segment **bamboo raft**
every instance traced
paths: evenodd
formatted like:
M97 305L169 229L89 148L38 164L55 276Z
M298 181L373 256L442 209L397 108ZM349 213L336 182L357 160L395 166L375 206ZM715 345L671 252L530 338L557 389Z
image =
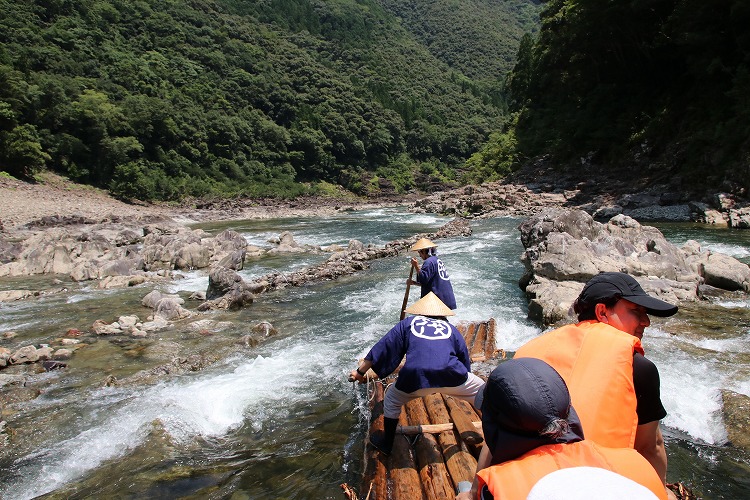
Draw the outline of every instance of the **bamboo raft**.
M346 484L341 485L346 498L350 500L419 500L454 498L459 481L472 481L476 470L477 459L482 446L483 438L480 416L470 404L464 401L437 393L410 401L402 410L392 452L386 457L373 447L366 438L363 476L360 497L355 490ZM504 357L504 352L496 348L496 319L482 322L461 322L455 326L464 337L473 363ZM384 380L371 382L370 408L371 412L368 434L383 430L383 399L385 386L394 379L390 377Z

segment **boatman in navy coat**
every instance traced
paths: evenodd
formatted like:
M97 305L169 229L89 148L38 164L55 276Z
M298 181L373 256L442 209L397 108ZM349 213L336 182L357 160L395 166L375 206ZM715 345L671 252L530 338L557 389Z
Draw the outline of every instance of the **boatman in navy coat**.
M417 274L417 279L408 281L409 285L421 285L421 297L425 297L429 292L433 292L443 303L451 309L456 309L456 302L451 282L444 264L437 256L437 247L433 242L426 238L421 238L411 247L410 251L417 251L420 256L424 261L421 268L416 258L411 258L411 264Z
M371 368L381 380L396 371L405 355L406 359L395 383L388 387L384 399L384 435L370 435L370 443L387 456L391 451L402 406L412 399L439 392L461 399L473 404L477 393L484 385L484 381L471 372L471 359L463 336L445 317L455 315L433 292L428 294L407 308L405 312L413 315L402 320L374 345L356 369L350 373L348 380L366 382L365 374Z

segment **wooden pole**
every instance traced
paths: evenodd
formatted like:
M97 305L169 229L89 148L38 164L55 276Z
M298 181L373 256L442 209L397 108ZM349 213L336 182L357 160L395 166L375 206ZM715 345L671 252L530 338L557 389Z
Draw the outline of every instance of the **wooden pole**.
M436 434L448 431L457 430L454 424L450 422L447 423L429 424L399 426L397 430L397 434L413 435L427 433ZM471 422L477 431L481 430L482 426L480 421Z
M405 311L408 301L410 289L410 283L412 279L413 275L414 267L410 265L410 272L406 287L406 289L401 309L400 320L403 320L405 317Z

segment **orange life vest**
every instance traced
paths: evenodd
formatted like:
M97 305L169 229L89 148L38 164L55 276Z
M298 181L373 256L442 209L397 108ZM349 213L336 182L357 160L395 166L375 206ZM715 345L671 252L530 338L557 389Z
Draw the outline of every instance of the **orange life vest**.
M638 421L636 411L637 403L633 381L633 352L644 354L639 339L607 324L596 321L585 321L574 325L567 325L537 337L518 349L514 357L532 357L542 359L555 368L567 384L571 397L571 402L580 419L585 438L600 445L615 448L633 448Z
M648 461L635 450L627 448L606 448L584 439L580 442L542 446L527 453L518 459L491 466L478 472L479 488L477 498L481 498L480 493L485 484L496 500L522 500L526 499L532 487L544 476L559 469L583 466L598 467L612 471L628 478L646 487L662 500L667 498L666 489L658 475Z

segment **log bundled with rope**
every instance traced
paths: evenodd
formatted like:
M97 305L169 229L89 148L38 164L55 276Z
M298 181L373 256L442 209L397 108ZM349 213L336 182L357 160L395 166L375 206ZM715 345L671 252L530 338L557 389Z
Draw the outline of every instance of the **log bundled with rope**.
M450 498L455 490L442 456L442 451L433 435L424 433L416 439L414 447L421 485L427 498ZM429 418L422 398L412 400L406 404L404 409L410 425L418 425L422 422L428 422Z
M465 401L437 393L410 401L403 408L400 416L392 451L387 458L369 443L369 434L383 432L383 410L384 384L394 381L394 377L388 377L384 380L376 380L376 375L370 371L367 375L369 403L371 414L368 436L365 445L365 462L360 496L347 485L341 485L348 500L401 500L454 498L458 482L472 480L476 470L477 460L483 440L480 417L470 404ZM495 335L495 319L478 323L460 323L457 327L466 340L473 361L493 358L497 355Z
M471 357L471 362L479 362L500 357L505 358L504 352L496 348L496 320L491 317L488 321L482 322L460 322L455 325L464 338ZM503 355L499 356L500 352Z

